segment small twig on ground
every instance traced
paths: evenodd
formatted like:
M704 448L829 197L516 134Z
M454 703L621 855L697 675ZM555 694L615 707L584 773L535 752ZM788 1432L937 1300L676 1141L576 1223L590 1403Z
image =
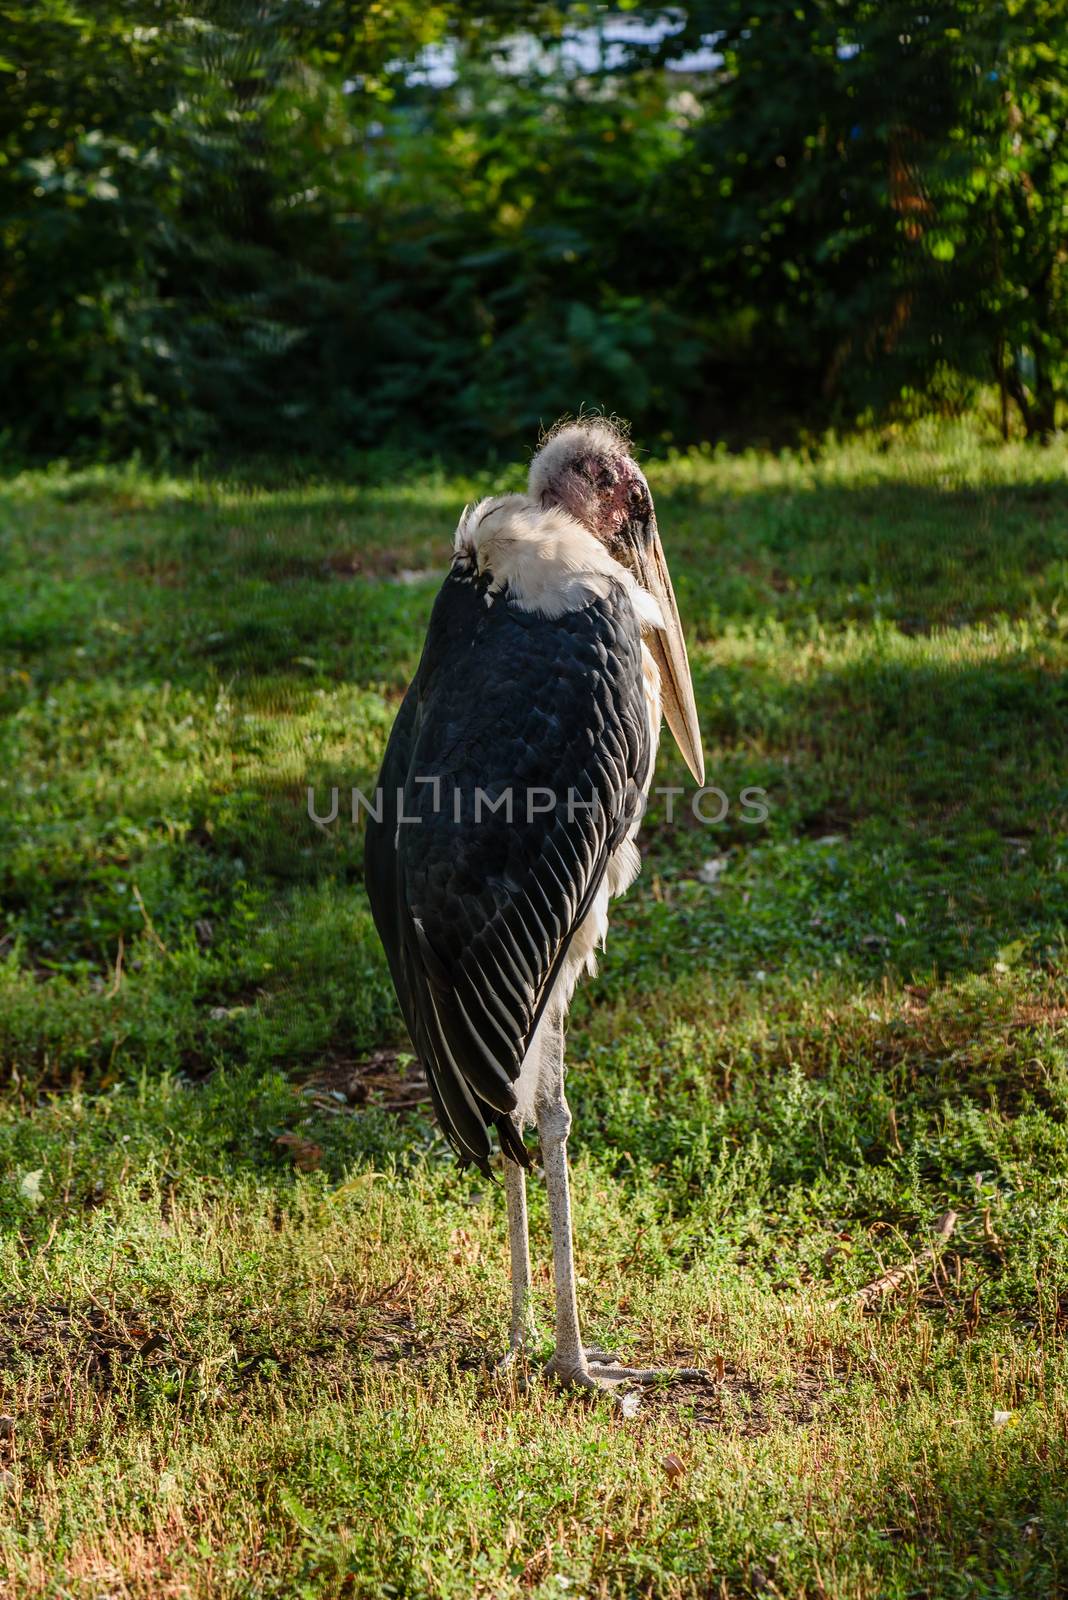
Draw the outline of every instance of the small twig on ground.
M56 1236L60 1220L58 1214L52 1221L47 1238L37 1251L37 1256L40 1257L46 1254L50 1248Z
M165 954L170 953L155 929L144 902L142 895L138 886L134 883L132 890L135 899L144 919L146 930L159 949Z
M900 1139L895 1107L892 1103L889 1108L889 1115L888 1119L892 1140L892 1148L895 1154L899 1155L903 1154L903 1148L901 1144Z
M118 945L115 963L113 981L111 987L106 991L104 999L112 999L117 995L122 982L124 953L124 939L121 931L118 936Z
M832 1309L851 1303L859 1303L866 1308L896 1290L903 1282L917 1274L919 1268L936 1260L939 1252L954 1232L958 1218L957 1213L950 1209L940 1217L932 1230L930 1245L908 1263L885 1271L876 1278L849 1295L832 1302Z

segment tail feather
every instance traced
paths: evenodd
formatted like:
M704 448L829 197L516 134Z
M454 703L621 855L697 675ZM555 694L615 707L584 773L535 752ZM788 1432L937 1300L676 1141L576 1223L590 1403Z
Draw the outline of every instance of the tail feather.
M507 1115L501 1115L494 1119L502 1152L506 1159L510 1160L525 1170L531 1170L533 1166L533 1159L511 1117Z

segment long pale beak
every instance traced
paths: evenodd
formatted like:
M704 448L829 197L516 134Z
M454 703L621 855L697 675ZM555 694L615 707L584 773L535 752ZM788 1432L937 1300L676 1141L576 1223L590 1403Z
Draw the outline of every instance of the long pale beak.
M663 619L663 628L650 631L645 640L660 673L662 709L670 730L691 773L698 784L704 783L704 760L691 676L681 624L664 553L654 516L651 520L651 539L636 544L635 553L641 583L658 603Z

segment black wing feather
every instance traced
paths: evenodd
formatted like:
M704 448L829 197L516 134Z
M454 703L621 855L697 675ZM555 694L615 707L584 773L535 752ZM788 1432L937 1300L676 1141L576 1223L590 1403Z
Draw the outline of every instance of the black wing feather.
M516 1104L514 1082L574 932L590 910L612 854L629 827L652 757L644 704L639 623L624 587L612 583L606 596L553 620L520 610L505 592L492 597L469 561L458 558L436 601L420 666L395 722L380 775L382 820L368 820L365 882L412 1041L424 1063L441 1126L463 1160L487 1169L492 1124L511 1160L530 1161L509 1114ZM554 791L556 807L527 813L528 794L539 789ZM512 808L488 809L510 789ZM476 790L487 798L476 821Z

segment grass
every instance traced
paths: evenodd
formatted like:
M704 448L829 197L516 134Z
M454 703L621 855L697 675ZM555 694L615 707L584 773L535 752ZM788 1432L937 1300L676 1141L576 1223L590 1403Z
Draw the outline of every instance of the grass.
M357 830L308 820L306 787L370 788L464 500L522 480L457 481L432 470L380 484L300 483L273 489L111 470L10 475L0 486L0 1400L0 1592L14 1596L737 1597L1049 1596L1068 1587L1068 635L1068 485L1065 448L985 447L963 426L890 433L802 457L691 455L649 466L692 650L711 778L728 800L716 826L658 796L647 821L643 878L617 910L601 975L576 1000L569 1040L581 1302L588 1334L642 1360L697 1359L715 1381L650 1399L637 1417L488 1371L502 1344L508 1293L501 1190L456 1169L428 1115L365 905ZM941 1255L864 1312L852 1292L922 1252L937 1217L951 1207L959 1222ZM546 1213L537 1181L531 1206L541 1327L550 1329ZM657 783L683 785L682 763L665 744ZM761 789L766 819L742 795Z

